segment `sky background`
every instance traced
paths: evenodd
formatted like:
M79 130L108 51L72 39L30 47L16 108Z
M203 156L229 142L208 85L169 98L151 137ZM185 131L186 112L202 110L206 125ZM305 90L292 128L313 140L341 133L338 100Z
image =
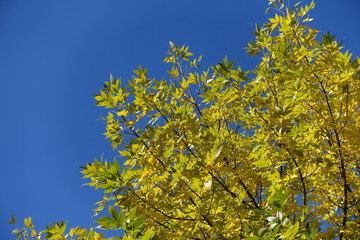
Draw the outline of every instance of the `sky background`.
M263 15L267 5L267 0L151 0L61 0L0 0L0 110L0 240L15 239L10 233L14 226L6 224L14 213L20 223L23 218L31 216L38 230L55 221L67 220L69 227L87 227L97 218L91 217L95 202L101 199L101 192L84 185L80 168L102 154L111 161L115 153L103 135L105 123L99 120L100 116L105 116L105 110L95 106L93 95L98 93L104 81L108 81L110 73L125 80L131 78L133 69L140 65L148 68L150 77L163 77L170 66L162 62L170 40L179 45L190 45L190 51L198 55L204 54L202 65L205 71L209 64L216 64L225 56L236 61L245 70L251 69L257 61L256 57L247 57L244 48L249 40L253 40L254 25L264 23L274 12ZM324 32L329 31L345 42L344 46L356 55L360 55L359 0L316 0L317 7L310 15L315 19L311 26Z

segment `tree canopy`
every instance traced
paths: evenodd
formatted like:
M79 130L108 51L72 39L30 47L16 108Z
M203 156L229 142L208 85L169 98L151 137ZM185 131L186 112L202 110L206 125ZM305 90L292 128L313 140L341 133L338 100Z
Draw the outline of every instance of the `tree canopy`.
M105 190L103 197L94 213L108 211L108 215L95 220L101 229L124 229L124 235L112 239L354 239L360 235L360 157L360 104L360 59L352 57L351 53L342 51L342 45L329 33L323 34L307 25L311 20L309 13L316 3L287 5L284 0L268 0L275 13L263 26L256 26L255 40L248 43L247 51L250 55L259 57L260 62L253 70L245 71L226 58L214 66L205 69L200 67L201 56L195 57L186 46L178 46L170 41L170 48L164 61L170 66L168 79L149 78L146 69L139 66L134 72L135 76L126 83L111 76L95 99L98 105L109 109L106 121L106 136L121 157L114 161L96 160L83 167L82 172L90 181L87 185ZM36 232L30 218L24 220L25 227L14 231L19 238L56 239L106 239L94 229L75 228L67 232L65 222L55 223L40 233Z

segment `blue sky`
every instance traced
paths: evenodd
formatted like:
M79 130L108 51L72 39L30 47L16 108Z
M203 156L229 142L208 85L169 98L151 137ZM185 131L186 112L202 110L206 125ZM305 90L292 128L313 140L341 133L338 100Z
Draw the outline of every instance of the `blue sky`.
M81 178L80 167L104 153L105 158L111 160L115 154L102 134L104 130L104 122L97 120L105 114L104 110L96 106L92 96L98 92L103 82L108 80L110 73L125 80L132 76L131 70L140 65L149 68L150 77L162 77L169 66L162 62L170 40L179 45L187 44L194 53L204 55L202 65L215 64L225 56L236 61L245 71L255 65L257 59L246 56L244 48L252 36L255 24L262 24L272 13L264 15L267 4L267 0L191 0L176 1L172 0L61 0L0 0L0 79L1 83L0 152L1 159L0 176L0 239L15 239L9 234L13 226L6 224L14 213L18 220L31 216L39 230L53 221L67 220L68 225L87 227L95 218L91 217L95 202L101 199L101 192L83 185L86 181ZM360 33L358 25L360 21L360 0L318 0L316 9L311 14L315 19L311 26L324 32L329 31L345 42L344 46L356 55L360 55Z

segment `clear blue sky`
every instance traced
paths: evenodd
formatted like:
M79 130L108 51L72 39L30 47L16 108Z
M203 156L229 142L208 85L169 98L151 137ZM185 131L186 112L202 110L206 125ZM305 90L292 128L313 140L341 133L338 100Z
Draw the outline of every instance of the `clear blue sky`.
M104 122L96 120L106 112L95 105L92 95L97 94L103 82L108 80L109 74L127 79L132 75L131 69L136 68L139 64L149 68L150 77L163 76L168 66L162 62L170 40L178 44L187 44L194 53L204 55L203 66L217 63L226 55L245 69L251 68L257 59L248 57L243 49L248 41L253 39L254 25L263 23L272 13L264 15L267 4L267 0L184 0L180 1L170 0L61 0L0 0L0 78L1 84L0 105L1 109L0 126L0 155L1 159L0 174L0 240L15 239L9 235L13 226L6 224L14 213L18 220L31 216L39 230L52 221L68 220L68 225L87 227L95 218L91 217L95 202L101 199L101 192L86 186L81 187L86 181L81 178L80 167L103 153L110 161L115 154L102 134L104 130ZM329 30L344 42L345 47L356 55L360 55L359 0L318 0L316 9L311 13L315 19L311 26L325 32Z

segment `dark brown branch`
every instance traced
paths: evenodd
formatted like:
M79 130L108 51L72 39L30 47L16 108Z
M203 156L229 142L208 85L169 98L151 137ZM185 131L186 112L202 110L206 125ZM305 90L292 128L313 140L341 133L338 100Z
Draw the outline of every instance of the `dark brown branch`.
M191 218L180 218L169 215L161 210L159 209L147 202L147 200L139 196L135 191L130 188L126 188L133 194L148 206L153 209L157 212L158 212L164 216L170 219L186 221L196 221L195 219Z
M171 232L175 232L175 231L169 228L169 227L162 223L156 220L154 220L156 223L166 228L167 229L173 231Z
M356 202L355 200L355 204L354 202L353 204L349 206L349 209L353 207L358 203L360 202L360 200L359 198Z
M238 196L233 192L221 181L210 171L207 172L223 187L225 191L226 191L234 198L235 198Z
M348 203L348 190L349 192L347 181L347 176L346 171L345 160L344 160L341 148L341 142L339 136L339 135L336 130L334 130L337 144L339 156L341 177L343 181L343 191L344 199L343 208L342 206L344 217L343 215L342 227L345 228L347 227L348 212L349 208ZM343 235L341 232L340 239L342 239Z
M190 99L186 98L187 102L188 101L195 106L196 109L199 113L200 117L202 117L202 112L192 93L190 89L188 90L190 94L190 95L193 100L194 101L190 101Z
M211 227L213 227L213 224L211 220L205 215L200 212L199 212L202 217L207 224ZM189 198L189 199L194 206L198 207L198 206L194 200L190 197Z
M198 158L198 157L195 153L189 146L187 142L183 139L180 141L182 141L186 148L190 153L192 155L196 158ZM155 106L151 106L156 109L165 120L166 122L170 121L168 119L156 105L153 105ZM177 130L175 129L172 130L176 133L176 134L178 137L182 137L181 136Z
M208 238L206 236L210 237L207 232L202 229L203 228L199 226L199 228L203 236L203 240L204 239Z
M175 197L175 195L171 193L170 193L163 188L158 184L154 182L151 178L147 176L147 179L151 181L154 185L160 189L165 193L172 197Z
M326 196L333 204L339 208L342 208L342 206L336 203L332 200L330 196L328 196L326 192L323 190L322 189L323 192Z
M327 94L324 86L322 82L320 81L319 81L322 91L324 92L325 98L327 104L328 110L332 119L332 122L335 122L333 115L333 114L330 104L328 97L328 94Z
M303 205L307 205L307 194L305 182L301 169L300 170L299 165L296 160L292 155L288 147L283 143L283 144L285 147L285 148L289 154L292 160L297 168L298 174L299 172L300 182L301 180L304 195L303 200ZM269 125L268 121L255 109L255 111L266 124ZM271 128L270 130L274 133L276 137L280 137L279 136L275 129Z
M231 130L230 132L229 124L227 119L223 114L223 116L226 126L229 136L230 140L232 139Z
M248 188L242 180L239 175L237 175L240 185L243 187L246 193L250 199L250 200L254 205L256 208L261 209L257 202L256 201L252 194Z
M303 176L301 169L300 171L299 165L296 160L293 156L289 149L286 146L286 149L295 165L297 168L297 170L299 174L301 183L302 183L302 190L304 195L303 196L303 205L307 205L307 194L305 180Z
M140 136L133 128L134 127L128 127L132 132L139 140ZM165 170L167 169L165 164L158 158L155 159L162 165ZM146 149L150 150L150 147L141 139L140 138L141 143L146 147ZM127 120L124 117L123 115L122 117L123 120L126 124ZM153 155L154 155L152 151L149 152ZM171 174L170 170L169 173Z
M313 110L322 117L325 121L325 122L329 122L328 121L321 113L317 111L317 109L312 106L305 100L303 101Z
M185 180L182 180L185 184L190 190L190 191L196 195L201 201L203 201L201 197L189 186Z

